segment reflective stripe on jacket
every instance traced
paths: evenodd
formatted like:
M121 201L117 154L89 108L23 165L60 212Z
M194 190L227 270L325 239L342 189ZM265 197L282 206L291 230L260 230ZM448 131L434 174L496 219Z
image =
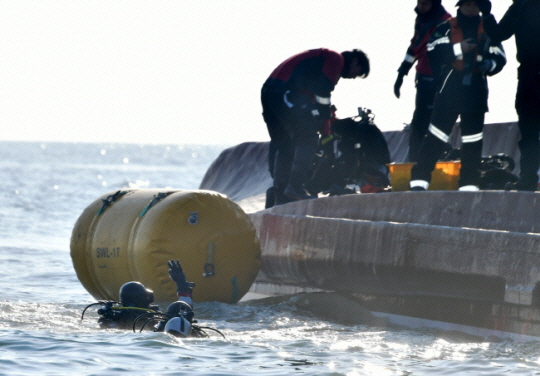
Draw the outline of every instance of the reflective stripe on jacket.
M451 27L450 32L450 38L452 45L455 45L462 42L464 40L463 31L456 17L452 17L449 21ZM462 58L455 60L452 64L453 68L459 71L463 71L465 68L465 63L462 54ZM484 33L483 24L484 23L480 22L478 28L477 37L477 41L481 41ZM475 49L475 61L478 57L478 46Z

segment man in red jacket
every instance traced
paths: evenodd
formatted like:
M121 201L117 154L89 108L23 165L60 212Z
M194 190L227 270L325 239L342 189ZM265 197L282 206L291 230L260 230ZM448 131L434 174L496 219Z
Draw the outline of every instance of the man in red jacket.
M415 109L412 120L410 124L409 151L408 158L410 162L417 162L418 154L422 140L427 132L433 108L433 104L435 93L435 86L432 72L427 54L427 43L436 26L441 23L450 18L451 16L441 4L441 0L417 0L417 6L414 11L418 14L415 24L415 32L410 45L407 50L404 60L398 70L398 75L394 87L394 92L397 98L400 98L400 89L403 83L403 78L409 71L416 61L416 90Z
M305 51L291 57L283 62L273 71L264 84L261 93L263 116L270 136L269 169L274 181L273 185L275 200L274 204L282 204L292 201L311 198L303 186L308 182L312 159L317 149L318 141L318 133L322 127L324 121L331 117L331 94L340 78L368 77L370 68L369 61L366 55L360 50L347 51L340 53L323 48Z

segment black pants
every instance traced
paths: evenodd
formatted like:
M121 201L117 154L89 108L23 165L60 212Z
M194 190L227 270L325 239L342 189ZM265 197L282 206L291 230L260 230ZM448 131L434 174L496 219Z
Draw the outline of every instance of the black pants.
M276 203L283 203L289 201L284 197L283 193L288 184L298 187L304 185L309 180L312 161L318 145L318 134L321 124L320 118L312 116L311 111L315 108L309 97L303 96L304 98L297 96L293 99L294 105L290 108L284 99L287 91L284 87L264 84L261 94L261 99L263 110L263 116L271 139L270 143L268 164L270 172L274 180L274 186L276 198Z
M427 132L433 109L433 104L436 90L433 77L417 73L416 76L416 90L415 109L410 126L409 145L409 149L408 158L409 162L416 162L418 158L418 154L423 140Z
M441 154L445 149L450 134L455 123L459 116L461 117L460 127L462 136L461 159L461 164L459 184L460 187L471 185L478 186L479 182L482 147L482 131L484 123L484 113L467 113L461 114L444 112L440 113L435 110L433 114L429 130L422 143L419 153L418 163L414 165L411 171L411 181L416 180L423 180L431 183L431 175Z
M515 104L519 119L518 124L520 130L521 138L518 145L521 153L520 162L520 179L525 183L535 184L538 183L538 170L540 166L540 143L539 139L540 133L540 68L536 69L523 69L521 66L518 74L519 78Z

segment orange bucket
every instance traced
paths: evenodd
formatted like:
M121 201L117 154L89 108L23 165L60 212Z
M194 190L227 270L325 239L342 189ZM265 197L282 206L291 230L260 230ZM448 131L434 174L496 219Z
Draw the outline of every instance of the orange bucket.
M432 179L428 190L457 190L459 186L459 174L461 165L461 161L450 161L446 162L438 162L432 174ZM411 168L416 163L391 163L387 165L390 171L390 179L393 192L400 191L409 191L409 183L411 176Z

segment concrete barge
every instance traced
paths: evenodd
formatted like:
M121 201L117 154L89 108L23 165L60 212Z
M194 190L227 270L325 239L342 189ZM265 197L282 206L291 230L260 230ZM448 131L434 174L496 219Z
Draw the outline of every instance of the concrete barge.
M272 183L266 167L267 143L245 143L224 151L209 169L200 187L225 193L247 211L260 237L262 251L261 270L251 291L267 294L285 294L298 291L330 291L358 301L375 314L385 314L399 322L401 318L412 318L421 323L428 321L455 325L449 329L476 328L487 333L505 333L524 338L540 337L540 245L539 194L532 192L482 191L478 192L439 191L360 194L328 197L291 203L264 210L264 191ZM519 161L517 125L513 124L486 125L483 155L505 153ZM407 132L386 132L393 161L400 162L405 160L408 136Z

